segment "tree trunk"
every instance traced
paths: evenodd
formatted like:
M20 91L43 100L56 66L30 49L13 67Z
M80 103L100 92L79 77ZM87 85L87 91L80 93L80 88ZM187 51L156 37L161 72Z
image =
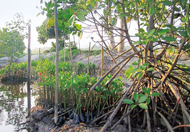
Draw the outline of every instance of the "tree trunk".
M29 33L28 38L28 65L27 69L28 67L27 72L27 94L28 98L27 96L28 100L28 116L30 116L31 102L31 96L30 85L30 81L31 67L31 51L30 47L31 43L30 45L31 41L31 40L30 36L31 38L30 26L28 26L28 35Z
M123 42L124 31L121 30L124 29L124 19L120 19L120 29L121 27L120 36L120 41L119 39L120 44L118 46L118 53L120 53L124 51L124 40Z
M55 113L55 117L54 120L55 118L54 122L57 123L58 119L58 100L59 86L58 88L59 84L58 81L59 83L58 70L59 56L59 44L58 33L57 18L57 4L56 0L54 0L55 4L55 11L54 9L55 17L55 30L56 44L56 65L55 69L56 79L56 85L55 100L55 111L54 115Z
M113 30L114 29L110 29L109 34L108 37L109 35L110 45L110 49L114 49L112 48L115 47L115 42L113 34ZM112 17L111 16L112 13L111 10L110 0L108 0L108 24L109 24L110 21ZM109 28L113 28L112 27L108 25L109 26Z

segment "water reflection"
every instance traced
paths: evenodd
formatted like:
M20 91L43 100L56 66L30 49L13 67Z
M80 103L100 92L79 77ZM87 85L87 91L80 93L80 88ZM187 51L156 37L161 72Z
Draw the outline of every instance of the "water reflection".
M0 84L0 130L6 132L11 132L15 130L15 129L19 129L20 125L19 124L25 121L25 118L27 114L27 84L25 83L21 84L7 85ZM35 105L35 101L34 101L37 96L37 93L34 91L32 91L31 103L31 107L33 107ZM20 131L23 132L27 130L25 130Z

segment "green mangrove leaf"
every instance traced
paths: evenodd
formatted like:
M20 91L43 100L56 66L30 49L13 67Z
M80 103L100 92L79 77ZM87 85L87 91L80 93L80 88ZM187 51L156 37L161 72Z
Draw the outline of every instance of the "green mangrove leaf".
M142 37L142 33L136 33L135 35L141 38Z
M186 29L189 36L190 36L190 27L186 27L188 28Z
M131 110L135 108L137 105L131 105Z
M133 65L138 65L138 63L134 61L132 64Z
M138 94L135 92L133 96L134 99L137 103L138 98Z
M137 76L138 81L144 74L143 71L141 74L140 72Z
M170 1L161 1L161 3L165 4L163 5L167 5L170 6L174 4Z
M77 15L78 19L81 21L85 21L85 19L84 15Z
M134 68L132 72L133 74L137 72L138 68Z
M39 82L38 85L40 86L44 86L44 83L43 82Z
M188 17L184 17L180 20L182 20L182 22L188 22Z
M131 71L133 71L133 67L134 66L130 65L128 70Z
M123 102L127 104L134 104L134 102L132 100L128 99L124 99Z
M141 60L142 59L138 59L138 63L140 64Z
M83 35L83 32L79 32L78 35L80 38L81 39Z
M54 26L54 16L52 16L52 17L48 19L47 24L47 29L53 26Z
M146 68L146 66L142 65L140 67L141 70L145 70Z
M174 11L181 11L181 9L177 7L174 7Z
M151 36L152 36L155 31L155 29L153 29L149 31L146 37L147 38Z
M147 104L143 103L139 103L141 104L138 104L140 108L144 109L148 109L148 108Z
M160 29L156 32L159 33L161 35L162 35L169 32L170 29Z
M142 72L144 70L140 69L137 69L137 72Z
M149 104L150 103L150 99L148 98L147 97L146 103Z
M142 27L141 29L140 27L139 32L145 32L145 31Z
M113 18L112 20L112 24L114 27L117 22L117 19L115 18Z
M74 24L74 25L79 31L81 29L81 25L77 24Z
M146 70L147 71L153 71L154 69L155 68L151 67Z
M126 78L129 79L131 76L132 75L130 71L126 70L128 71L125 71Z
M190 68L181 68L185 71L190 72Z
M156 9L153 5L150 9L150 12L149 13L151 16L155 14L156 13Z
M176 29L180 30L185 30L185 27L181 26Z
M135 45L141 43L141 41L137 41L133 43Z
M84 15L88 14L88 11L80 11L79 13L82 15Z
M151 96L154 96L155 97L160 95L161 94L157 92L153 92Z
M83 104L77 104L77 108L80 108L82 105Z
M188 36L186 31L177 31L179 32L181 36L187 37Z
M143 86L142 91L145 93L147 93L147 89L144 87Z
M138 102L139 103L143 103L141 102L147 101L145 100L149 97L146 95L145 95L141 97L140 98Z
M102 95L101 94L101 98L106 99L107 99L106 96Z
M143 66L147 66L151 64L150 63L144 63Z
M75 17L74 13L70 18L68 22L69 22L69 25L73 25L75 20L76 15Z
M147 94L149 95L151 91L151 89L149 87L147 90Z
M176 41L176 38L172 37L162 37L162 39L168 42Z
M68 22L64 22L64 24L67 28L68 27L70 26Z

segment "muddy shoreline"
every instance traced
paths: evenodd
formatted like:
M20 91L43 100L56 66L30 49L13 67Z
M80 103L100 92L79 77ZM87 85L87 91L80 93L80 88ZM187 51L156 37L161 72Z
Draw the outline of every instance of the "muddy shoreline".
M34 107L31 110L32 113L30 117L28 117L26 123L24 123L23 128L28 129L32 132L38 132L36 131L43 132L52 132L63 131L74 132L78 131L91 132L98 132L103 127L101 126L95 126L97 125L91 126L84 123L76 124L73 120L65 119L64 120L59 126L55 125L53 118L54 117L54 113L49 113L48 110L50 109L44 109L38 105ZM124 118L120 124L116 126L117 127L113 130L109 130L107 131L116 132L127 132L127 125L128 123L127 118ZM114 65L110 58L111 57L106 56L104 59L104 69L107 70L113 66ZM73 62L78 62L87 63L88 61L87 57L83 55L77 55L73 60ZM91 56L90 59L91 63L94 63L99 66L101 64L100 59L101 56L99 55L95 56ZM139 124L134 124L136 125L133 125L132 131L136 132L146 132L146 130L141 128L142 127L137 125ZM181 59L182 60L179 60L178 64L187 63L185 64L190 65L190 61ZM162 129L158 127L154 127L153 131L157 132L161 132L163 130ZM129 65L134 61L136 61L135 59L133 60L131 60L125 68L126 69L128 69ZM123 79L125 84L130 84L130 80ZM119 119L115 119L114 121L113 119L113 125L117 120ZM23 60L17 63L19 63L27 60L21 59Z
M66 132L64 131L71 132L81 131L88 132L96 132L100 131L101 127L97 127L88 125L84 123L77 124L71 119L65 119L61 124L57 125L55 124L53 119L54 115L54 113L44 109L43 108L39 106L36 106L31 109L31 116L27 118L27 122L25 128L29 129L32 132Z

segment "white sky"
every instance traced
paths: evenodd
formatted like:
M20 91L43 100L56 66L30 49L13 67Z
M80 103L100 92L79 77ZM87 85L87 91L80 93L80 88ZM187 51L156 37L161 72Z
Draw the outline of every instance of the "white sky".
M31 21L31 49L37 48L40 47L47 47L51 45L50 42L44 45L38 43L37 39L38 35L38 34L36 31L36 27L41 25L43 21L44 19L45 21L46 16L42 16L42 15L37 16L37 15L41 10L37 8L36 7L36 6L40 7L40 0L0 0L0 28L5 27L5 23L11 21L16 13L22 13L24 17L25 22L26 21L30 19ZM23 41L25 42L26 48L28 44L28 40Z
M44 45L40 44L37 40L38 34L36 30L36 27L41 25L43 21L44 21L46 17L45 15L40 15L38 16L36 15L42 11L36 7L41 7L40 0L0 0L0 28L7 26L4 24L11 21L16 13L22 13L24 17L25 22L26 21L30 19L31 21L31 49L38 48L49 47L51 46L51 42L53 41L56 42L53 40L48 40L48 42ZM82 48L88 47L88 45L91 40L89 34L85 34L84 32L82 39L80 42ZM26 47L28 47L28 40L26 39L24 41ZM77 44L78 42L78 37L75 37L75 40ZM73 37L71 37L71 42L73 39ZM88 37L88 41L87 39Z
M37 40L38 34L36 30L36 27L41 25L44 20L45 20L46 16L40 15L38 16L36 15L42 11L36 7L41 7L40 0L0 0L0 28L5 27L5 23L11 21L16 13L22 13L24 17L25 22L26 21L30 19L31 21L31 49L42 47L50 47L53 40L49 40L45 45L39 44L39 42ZM81 48L87 48L91 40L90 37L93 37L99 40L101 39L97 36L97 35L89 33L83 33L83 36L81 40L80 41ZM132 23L130 24L132 28L130 28L130 33L135 32L134 30L134 23ZM24 42L27 48L28 42L27 38ZM75 37L75 40L77 44L78 42L78 37ZM93 41L92 43L91 41L91 45L94 45ZM71 37L71 42L73 38L74 37ZM118 43L117 39L116 37L116 40ZM93 29L91 30L90 28L91 32ZM118 23L119 25L119 20Z

